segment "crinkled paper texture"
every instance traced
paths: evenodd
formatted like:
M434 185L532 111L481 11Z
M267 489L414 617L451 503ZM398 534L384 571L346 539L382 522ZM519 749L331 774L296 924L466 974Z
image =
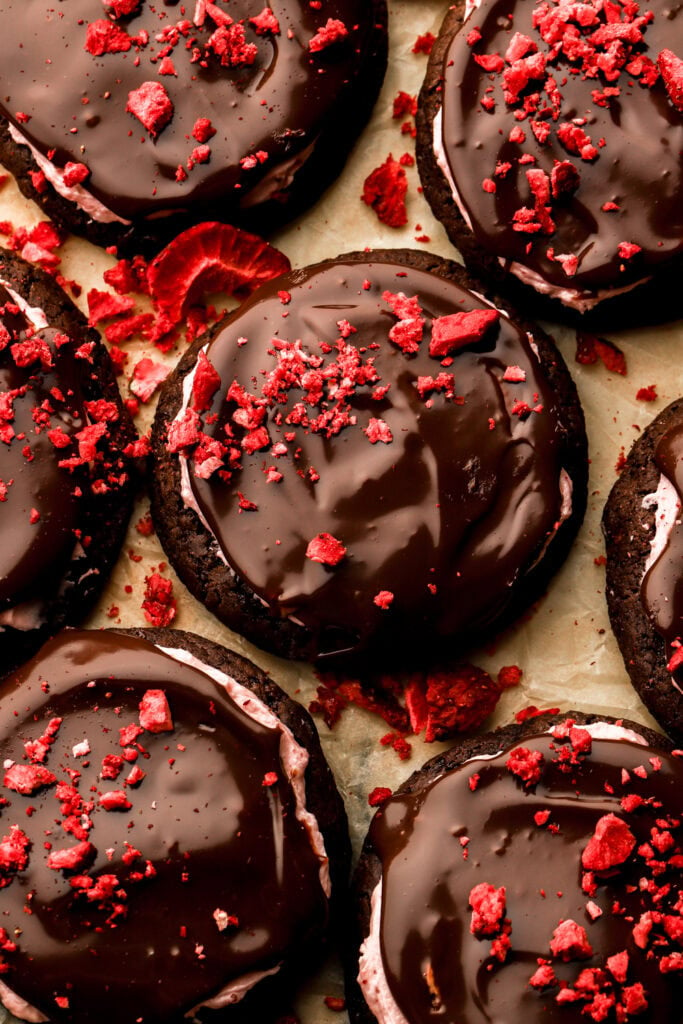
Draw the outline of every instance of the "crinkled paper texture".
M502 665L518 664L524 670L522 685L505 693L490 726L506 723L525 705L572 707L624 716L654 725L629 682L609 626L604 594L604 569L593 561L604 553L599 519L615 475L615 464L622 449L628 450L640 431L663 407L683 392L679 370L683 348L681 323L608 336L626 352L628 376L611 375L601 364L583 367L574 362L574 331L548 324L574 375L586 414L591 457L588 514L571 554L533 614L499 638L494 650L472 652L471 660L495 674ZM392 101L399 89L416 95L425 72L426 56L410 52L417 35L430 31L436 34L448 5L431 0L396 0L390 3L391 59L386 81L372 119L338 181L306 216L271 240L299 267L363 247L412 247L451 257L456 253L419 192L417 169L408 167L408 225L401 230L384 227L360 198L365 177L391 153L396 157L414 150L412 138L400 133L401 120L392 120ZM366 797L375 786L394 787L440 748L414 738L412 758L404 762L377 741L389 728L376 718L353 707L331 732L318 720L324 747L346 803L356 854L371 816ZM146 626L141 606L146 575L166 559L155 537L143 538L133 526L149 507L145 497L136 509L122 554L108 586L87 626ZM177 626L230 646L259 664L289 693L306 705L315 695L316 679L310 667L273 658L222 626L173 576L178 605ZM78 304L87 312L85 297L90 287L103 288L102 273L115 262L102 251L75 237L64 245L61 271L84 287ZM344 1024L347 1015L326 1010L323 997L343 995L341 973L334 961L309 984L297 1007L303 1024ZM28 227L42 219L36 207L24 200L12 181L0 191L0 217ZM177 349L165 356L149 345L127 343L129 375L142 354L173 365L181 353ZM658 397L653 404L635 400L637 389L655 383ZM137 421L141 431L148 428L154 410L150 402ZM106 614L113 605L120 611L113 619ZM125 376L119 380L128 394ZM430 242L415 241L426 234Z

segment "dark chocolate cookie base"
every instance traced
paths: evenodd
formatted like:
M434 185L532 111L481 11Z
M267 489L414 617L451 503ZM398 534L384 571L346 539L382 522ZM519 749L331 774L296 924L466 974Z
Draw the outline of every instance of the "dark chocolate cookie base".
M162 389L153 432L152 512L160 541L175 569L192 594L229 627L261 647L287 658L317 661L318 653L312 632L288 619L275 617L251 590L218 556L215 543L194 512L183 504L180 489L180 471L178 459L167 452L165 443L167 426L174 419L182 402L182 380L194 366L199 350L208 342L205 335L190 348ZM462 286L482 292L535 337L541 362L555 394L563 427L561 463L573 481L573 512L562 525L540 562L517 582L513 599L495 625L496 631L517 618L543 592L552 574L564 561L585 513L587 477L587 445L583 415L572 379L560 355L548 335L519 317L512 308L475 282L460 265L429 254L410 250L380 250L340 255L345 262L399 261L408 268L433 273L453 280ZM488 628L485 636L454 637L439 641L426 638L418 651L400 651L403 667L412 658L424 667L425 649L428 640L430 661L444 658L451 661L479 641L489 640L494 628ZM374 660L380 663L399 657L394 642L389 647L374 651ZM368 666L368 655L364 653L364 668Z
M251 662L234 652L196 634L181 630L160 628L116 629L122 634L146 640L158 646L185 650L201 661L228 675L253 692L291 731L297 741L309 753L309 762L305 773L306 805L317 820L329 858L332 892L329 937L335 937L344 910L350 863L350 845L347 820L343 802L322 750L317 730L308 712ZM221 1010L201 1010L201 1021L231 1024L275 1024L287 1011L288 1001L299 983L313 972L321 957L329 948L329 938L320 934L310 947L294 950L291 961L285 963L277 975L264 979L239 1003ZM179 1016L177 1024L187 1019Z
M582 314L555 299L543 295L504 269L496 256L481 248L453 199L450 186L436 160L433 147L433 121L441 107L442 73L445 55L454 37L462 27L466 5L464 0L458 0L449 9L430 55L424 82L420 92L416 117L416 152L418 169L425 196L436 219L440 221L454 246L459 250L468 269L534 316L563 321L585 329L610 330L642 324L652 325L680 318L683 313L683 302L678 285L683 269L683 261L677 261L659 272L648 282L626 293L601 301L593 310Z
M40 170L27 146L17 145L10 135L6 120L0 117L0 163L13 174L23 195L37 203L48 217L62 230L79 235L102 248L115 246L120 256L130 257L138 253L151 258L182 231L199 222L221 220L262 235L270 235L313 205L340 174L353 146L369 119L383 82L387 61L387 15L386 0L372 0L374 32L366 57L363 71L337 108L330 113L312 154L290 184L273 198L250 209L242 209L227 202L223 207L214 202L198 207L189 214L175 213L167 217L124 225L117 222L107 224L95 221L73 203L65 199L48 183L44 192L37 192L29 173Z
M60 593L46 598L45 621L41 628L25 631L9 627L0 628L0 676L4 675L31 656L47 639L65 625L78 625L88 613L105 585L117 558L126 532L137 484L134 461L120 457L121 466L128 474L128 480L123 486L104 495L83 499L81 528L84 535L93 538L81 558L73 560L64 578ZM118 422L108 425L113 449L119 451L138 437L120 395L109 356L96 331L89 328L86 319L49 275L10 252L0 249L0 276L32 306L43 310L49 323L77 341L79 345L93 342L92 363L83 360L82 388L86 400L104 399L116 403L119 413Z
M683 422L683 399L678 399L664 410L643 433L632 448L622 473L612 489L604 511L603 522L607 554L606 577L606 594L611 624L632 683L644 703L663 728L679 742L683 742L683 696L673 685L667 666L666 643L653 627L642 605L640 593L645 563L650 551L650 542L654 534L656 510L642 508L644 496L656 492L660 475L654 460L654 453L659 440L669 429Z
M503 749L515 746L545 732L554 725L571 718L581 725L602 721L614 723L615 719L608 716L569 711L558 715L543 715L519 724L513 724L489 733L463 740L456 746L432 758L416 771L396 790L396 794L416 793L427 787L435 778L458 768L471 758L494 754ZM359 948L370 931L371 896L382 875L381 862L370 841L366 838L353 881L352 909L348 919L348 942L344 965L345 973L346 999L351 1024L377 1024L376 1018L367 1005L357 980ZM638 733L652 746L668 751L673 747L666 737L629 720L619 718L619 724Z

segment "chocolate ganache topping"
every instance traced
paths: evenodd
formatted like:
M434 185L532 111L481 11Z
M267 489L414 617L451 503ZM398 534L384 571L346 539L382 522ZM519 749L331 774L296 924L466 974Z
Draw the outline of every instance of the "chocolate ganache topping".
M287 954L326 921L327 902L320 880L320 863L306 825L296 816L296 799L281 759L281 730L253 718L255 697L249 714L197 664L185 664L146 641L108 633L71 632L51 640L4 691L1 746L4 765L0 881L2 981L52 1019L84 1023L104 1018L123 1024L173 1021L249 973L275 970Z
M393 796L372 821L370 842L382 860L380 937L382 964L390 992L406 1022L460 1024L604 1021L679 1022L683 891L680 886L682 765L675 757L629 739L597 739L568 720L548 735L528 739L522 747L505 749L490 759L475 758L414 793Z
M481 298L448 279L388 262L345 263L341 260L298 271L263 288L231 318L200 357L186 406L169 429L168 449L188 455L185 501L198 509L228 563L276 615L288 616L315 632L321 654L360 651L384 628L405 639L431 635L451 636L485 628L509 606L511 585L540 558L567 511L572 486L561 465L563 435L552 391L528 335ZM212 397L199 406L208 385ZM208 408L202 420L194 409Z
M660 440L655 451L655 462L660 471L674 487L678 497L678 508L676 516L663 550L645 574L641 588L641 596L644 607L656 630L666 641L669 660L668 667L678 682L683 684L683 527L681 523L681 509L683 502L683 427L679 426L667 432Z
M0 519L4 541L0 548L0 612L26 601L39 601L54 596L78 542L83 493L89 491L91 483L87 460L81 465L78 455L79 436L89 422L82 387L85 352L79 360L75 344L60 331L48 326L37 330L6 289L0 284Z
M0 7L0 112L30 145L65 174L65 185L83 188L120 219L133 220L191 206L224 203L228 208L259 201L286 184L277 172L305 159L329 118L334 118L364 62L373 59L374 6L361 0L328 0L322 5L296 0L281 0L271 9L258 0L201 0L145 2L88 0L5 0ZM259 184L266 178L264 195L259 195Z
M481 0L445 54L441 145L459 200L479 244L542 291L571 289L586 296L621 288L643 280L683 252L683 6L678 0L639 4L624 0L575 4L569 0L522 0L512 5L499 0Z

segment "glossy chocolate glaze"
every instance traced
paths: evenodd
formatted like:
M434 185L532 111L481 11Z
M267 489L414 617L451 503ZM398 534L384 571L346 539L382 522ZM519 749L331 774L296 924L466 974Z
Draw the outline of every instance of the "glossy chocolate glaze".
M557 977L573 984L583 968L604 967L607 957L626 949L629 956L628 985L641 981L651 1008L633 1020L672 1023L680 1020L680 983L671 975L661 975L657 956L650 959L633 941L632 926L653 904L637 887L644 865L635 861L600 880L593 900L604 913L592 923L585 907L590 897L581 890L581 856L600 818L611 813L625 820L638 842L647 842L656 817L679 813L682 767L677 759L631 741L593 740L593 752L581 766L565 774L551 759L556 755L550 735L524 741L524 748L542 752L546 760L541 782L529 792L505 767L509 749L489 760L473 760L433 782L419 793L394 796L373 820L369 839L382 860L382 913L381 936L383 964L392 995L409 1024L455 1024L573 1022L594 1020L581 1012L586 1003L556 1005L557 985L541 993L528 985L541 957L551 962ZM473 887L483 882L506 889L506 917L511 921L511 949L503 965L489 956L491 938L478 938L470 932L469 896ZM595 955L564 964L552 956L548 942L562 919L571 919L585 929ZM620 798L628 793L662 800L663 809L644 808L627 815L621 810ZM660 874L657 885L673 880L674 889L659 907L667 913L676 901L678 872ZM549 823L560 826L557 835L534 822L534 813L550 809ZM655 752L663 762L660 772L653 771L648 759ZM631 773L642 764L649 771L645 781ZM610 911L615 899L625 911L624 917ZM425 979L430 964L433 971L432 995ZM468 779L476 772L480 780L472 793ZM632 774L626 786L621 782L623 767ZM469 837L466 860L459 838ZM664 943L658 955L672 952Z
M282 0L273 7L281 33L258 35L247 19L263 12L262 0L217 0L216 7L238 23L245 19L246 42L259 48L253 65L224 68L217 57L192 63L193 47L203 48L217 26L209 14L202 28L194 26L195 0L184 3L146 0L134 15L118 19L115 24L135 38L147 31L150 43L142 47L95 57L84 48L87 24L107 17L101 0L6 0L0 7L0 111L44 156L54 149L54 163L62 169L68 161L86 163L92 176L83 184L103 205L124 219L136 219L193 205L219 203L228 210L250 202L249 194L265 176L312 146L366 59L373 30L373 6L360 0L327 0L319 11L304 0ZM149 81L163 84L175 108L171 122L154 138L126 108L129 93ZM198 142L191 134L197 118L209 118L217 132L208 142L212 152L208 163L196 163L183 182L176 181L177 166L186 164ZM166 45L155 38L165 29L183 21L187 29L170 56L178 74L159 74L159 55ZM312 54L307 45L329 18L341 20L350 31L347 39ZM240 161L259 152L268 157L251 169L241 168ZM31 117L27 123L17 119L17 111Z
M76 840L59 826L63 818L54 785L28 797L2 788L10 803L2 812L4 835L17 823L32 841L28 866L0 892L0 922L19 946L16 952L2 954L9 967L2 980L53 1019L83 1024L105 1018L119 1024L173 1021L198 1003L247 973L271 969L325 920L327 911L316 858L306 830L295 816L295 799L279 760L280 731L260 725L238 708L222 687L198 669L184 665L144 640L103 633L68 632L49 642L38 657L13 678L2 699L2 757L25 763L23 741L39 737L53 716L63 719L44 766L67 783L69 769L81 772L74 782L83 798L95 801L89 840L97 851L85 869L94 879L113 873L124 891L125 914L107 925L111 911L74 894L68 883L74 872L47 868L46 840L57 850L73 846ZM136 741L143 749L135 763L147 774L135 788L123 784L133 763L126 763L116 781L99 778L103 756L122 753L118 729L138 722L138 704L147 689L164 689L173 716L173 732L142 733ZM101 793L123 788L133 807L126 811L105 811L96 804ZM219 908L239 921L220 931L213 916ZM156 876L133 882L131 872L144 870L149 860ZM85 757L72 756L72 747L87 738L91 752ZM126 842L143 856L125 864ZM275 785L263 785L266 772L278 773ZM54 997L67 996L70 1008L59 1008Z
M0 441L0 479L8 486L5 500L0 505L0 513L4 542L0 547L0 611L24 601L43 598L54 594L77 544L76 530L79 524L79 500L75 493L76 487L89 488L88 475L79 468L73 473L58 466L59 461L73 454L72 448L56 448L48 437L48 430L58 427L70 438L86 424L81 385L83 370L75 356L73 343L53 344L60 332L50 327L34 332L25 315L6 310L0 316L0 323L10 333L13 343L26 340L27 334L43 339L50 346L54 366L45 370L38 362L23 368L17 366L9 345L0 352L0 393L24 388L26 393L17 395L12 403L14 418L8 422L16 435L9 441ZM47 407L53 410L47 427L38 432L34 414ZM0 307L17 308L8 292L0 284ZM41 518L32 524L30 515L35 508ZM56 387L61 393L61 398L52 392Z
M573 73L577 66L561 58L547 66L559 86L562 102L559 122L547 121L551 127L580 116L588 119L585 128L596 146L602 137L606 143L592 163L567 152L552 130L548 143L541 145L534 136L527 120L517 121L504 102L500 75L489 76L474 61L473 54L504 54L514 33L528 34L545 54L548 48L530 22L536 6L531 0L521 0L512 6L502 0L483 0L447 49L444 64L443 113L443 143L453 179L479 245L503 260L525 266L557 288L575 289L588 295L603 289L619 288L646 278L664 263L683 254L683 115L672 104L660 78L651 89L640 86L624 71L614 83ZM519 207L535 205L524 171L537 166L550 174L555 161L571 161L582 176L577 193L551 205L557 230L551 235L514 232L512 216ZM641 4L640 14L654 11L654 20L644 31L645 46L637 49L655 62L661 49L670 48L680 55L683 40L683 5L678 0ZM580 258L578 272L571 277L545 254L549 246L558 254L574 254ZM607 85L620 87L622 93L603 108L594 103L590 93ZM496 194L484 192L482 182L493 177L497 161L513 163L508 175L495 178ZM616 250L621 242L637 243L644 250L628 261L620 258ZM487 113L479 103L493 82L496 110ZM466 36L476 25L484 39L473 48L466 44ZM508 140L514 126L522 127L527 139L521 146ZM536 161L525 166L516 163L522 153L532 155ZM605 202L619 204L619 212L602 211Z
M673 642L683 640L683 531L680 508L683 501L683 427L677 427L667 432L658 443L655 453L655 461L660 471L674 486L678 495L679 511L663 551L644 576L641 591L641 596L645 609L658 633L666 640L669 659L674 653ZM683 668L679 668L674 674L678 682L683 682Z
M346 341L374 360L378 381L357 388L349 400L356 423L332 437L274 420L278 411L284 416L303 398L300 389L288 392L287 404L270 409L266 420L272 445L294 432L287 457L275 458L268 449L245 455L229 486L216 473L207 481L190 474L193 495L230 565L277 615L288 615L313 630L322 654L362 650L382 630L407 639L433 634L446 636L484 627L508 606L510 585L536 560L560 518L561 432L550 387L526 336L504 316L480 342L458 349L450 366L429 355L430 319L487 305L452 281L389 263L347 264L340 261L298 272L260 290L213 340L207 353L223 380L210 412L219 418L204 430L225 440L224 423L234 427L235 404L222 399L234 378L256 395L264 373L277 365L267 353L272 337L302 342L305 351L321 355L321 341L334 345L339 336L338 321L345 319L358 329ZM385 290L419 296L427 322L418 354L407 356L387 338L397 319L382 296ZM309 540L328 532L347 548L347 556L333 569L305 557ZM437 376L441 371L455 375L455 400L438 393L419 397L417 376ZM364 431L371 417L384 419L394 437L391 443L370 443ZM526 373L525 384L501 381L508 365L520 366ZM543 409L522 418L509 412L518 399ZM373 599L382 590L395 595L388 611L377 606ZM280 483L268 483L265 471L271 465L284 476ZM240 511L240 495L259 506L257 511ZM374 387L391 386L382 400L371 398ZM289 291L292 301L283 306L276 292ZM320 407L307 407L311 416L319 415ZM311 481L311 466L320 477Z

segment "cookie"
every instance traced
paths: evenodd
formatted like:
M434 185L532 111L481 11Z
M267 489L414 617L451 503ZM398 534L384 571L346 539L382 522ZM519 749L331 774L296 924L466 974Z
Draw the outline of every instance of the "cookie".
M131 509L134 489L134 442L137 436L120 396L108 354L98 335L50 276L5 250L0 250L0 515L3 539L0 562L0 676L31 654L49 636L65 624L76 624L84 617L103 588L121 547Z
M221 1021L274 1020L285 1008L283 993L298 974L310 971L329 925L332 887L344 883L348 861L348 835L343 807L309 715L248 661L191 633L163 630L65 631L50 641L32 661L5 683L2 693L3 827L0 902L2 906L2 1002L24 1019L32 1006L52 1020L86 1024L103 1016L114 1024L164 1024L194 1017L203 1008L225 1008Z
M262 287L224 322L190 349L163 388L153 433L153 518L167 555L190 591L224 622L254 642L281 655L322 662L375 658L426 662L444 647L450 654L487 636L538 596L565 555L584 513L586 454L582 414L575 390L561 357L546 334L484 299L462 267L428 254L399 250L351 254L285 275Z
M603 518L607 557L606 593L611 623L632 683L643 701L661 725L679 742L683 741L683 657L680 652L680 642L683 638L683 606L681 597L683 531L680 524L680 512L683 489L680 467L683 463L683 400L679 399L666 408L646 429L632 448L624 468L609 497Z
M323 7L300 0L282 0L271 9L254 0L196 1L184 7L138 0L72 0L57 11L40 0L7 0L0 11L0 161L14 173L24 194L37 202L55 223L102 246L117 245L121 252L152 252L193 222L217 219L268 232L311 205L339 172L377 97L386 65L386 8L384 0L334 0Z
M680 807L683 767L665 738L636 724L571 712L569 716L546 716L468 740L429 761L381 805L370 827L356 874L357 929L355 952L349 957L347 998L352 1024L421 1024L442 1019L466 1024L609 1021L674 1022L680 1021L682 898L679 867L683 848Z
M568 2L502 4L502 0L484 0L475 4L456 3L448 12L432 52L419 101L417 124L418 164L426 198L470 269L539 313L580 321L593 310L592 322L649 321L680 315L680 299L670 291L683 266L683 212L680 201L683 178L683 14L657 1L638 7L619 2L614 9L596 0L577 8Z

